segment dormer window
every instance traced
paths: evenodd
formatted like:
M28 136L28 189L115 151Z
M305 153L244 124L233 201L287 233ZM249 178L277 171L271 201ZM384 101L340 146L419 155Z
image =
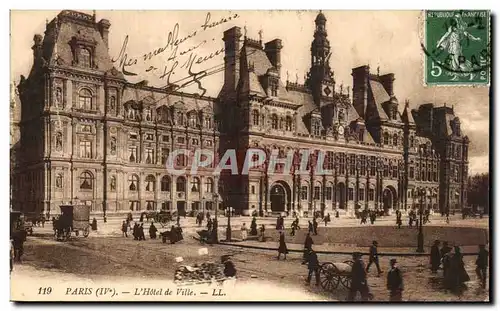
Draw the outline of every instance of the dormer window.
M80 50L79 57L78 61L81 66L89 68L91 67L91 52L86 48L81 48Z
M292 130L292 118L289 116L287 116L285 122L285 130L290 131Z
M397 118L398 111L397 108L394 108L392 112L392 119L394 120L398 119Z
M313 135L318 136L320 136L321 130L321 128L319 123L317 120L312 122L314 123L312 124L313 128L312 129Z

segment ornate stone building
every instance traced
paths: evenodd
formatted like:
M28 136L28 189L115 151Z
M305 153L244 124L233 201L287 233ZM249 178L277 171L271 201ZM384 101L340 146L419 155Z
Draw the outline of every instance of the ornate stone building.
M91 205L94 211L116 212L134 210L166 209L184 211L214 208L215 200L242 213L334 211L351 212L358 208L393 210L423 206L437 210L459 209L466 202L467 158L468 139L460 131L460 122L451 108L426 104L413 111L405 101L403 112L393 90L394 74L371 73L368 65L352 69L353 89L338 87L329 60L331 49L327 36L325 16L320 12L315 21L316 28L311 46L311 66L304 85L282 80L281 53L283 46L279 38L266 43L242 36L240 28L234 27L223 32L225 72L222 89L217 99L147 86L147 82L132 84L112 65L107 46L110 21L96 21L95 16L73 11L63 11L47 25L45 36L35 35L33 49L34 63L28 78L22 77L18 87L22 104L20 156L14 179L14 206L25 211L58 211L59 204L78 201ZM208 148L220 154L233 147L243 154L249 148L260 148L268 152L278 149L282 157L290 150L307 149L326 152L325 169L332 171L320 176L310 169L308 174L267 174L266 164L250 170L250 174L232 176L223 171L221 179L212 177L212 168L202 170L195 176L172 176L164 169L168 153L178 148L187 149ZM190 165L191 159L181 157L176 160L177 166ZM309 165L314 166L316 157L312 156Z

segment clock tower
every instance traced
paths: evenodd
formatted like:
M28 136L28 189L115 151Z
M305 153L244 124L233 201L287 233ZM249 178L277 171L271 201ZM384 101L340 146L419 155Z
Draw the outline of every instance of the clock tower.
M320 11L315 20L315 25L314 39L311 45L311 67L307 79L306 84L312 92L315 103L318 108L332 102L334 96L335 84L334 75L330 68L329 60L331 55L331 50L329 40L327 39L326 24L326 18L322 12Z

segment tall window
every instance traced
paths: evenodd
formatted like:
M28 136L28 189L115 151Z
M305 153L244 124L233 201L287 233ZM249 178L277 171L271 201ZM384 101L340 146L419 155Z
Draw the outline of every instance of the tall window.
M151 192L155 190L155 177L152 175L148 175L145 180L146 185L145 190Z
M301 200L307 200L308 196L308 187L306 186L302 186L301 189Z
M132 191L137 191L139 186L139 178L138 176L134 174L129 176L129 190Z
M92 150L91 141L83 140L79 142L79 146L80 156L82 158L91 158L92 156Z
M344 175L345 173L345 154L341 153L339 155L339 173L340 175Z
M325 190L325 199L328 200L332 200L332 194L333 188L331 187L326 187Z
M398 145L398 138L397 134L394 134L393 139L393 145L396 146Z
M161 191L164 192L170 192L170 187L171 189L170 182L170 178L167 176L163 176L161 180Z
M349 201L353 201L354 199L354 189L351 187L349 187L348 190L348 199Z
M318 136L321 134L321 130L320 123L318 120L314 120L316 121L313 121L313 135Z
M177 178L176 183L176 190L179 192L185 192L186 183L186 179L183 177L181 176Z
M334 167L334 153L331 151L327 151L326 160L326 169L328 170L332 170Z
M213 179L209 178L207 178L205 182L205 184L206 190L205 188L206 193L213 193L214 189L214 183Z
M154 161L154 150L151 148L146 148L145 151L146 160L146 164L152 164Z
M376 172L376 158L373 156L371 156L370 159L370 174L371 176L375 176Z
M369 189L368 192L368 200L370 201L374 201L374 189Z
M409 170L409 178L412 179L415 177L415 172L414 167L410 167Z
M86 171L80 175L80 189L85 190L89 190L93 189L93 176L90 172Z
M349 155L349 174L352 175L350 176L355 175L356 164L355 163L355 156L356 155L353 154Z
M285 130L290 131L292 130L292 117L288 116L287 115L285 122Z
M92 110L92 93L87 89L82 89L79 93L79 107L82 109L88 110Z
M361 170L360 174L361 176L365 176L366 174L366 157L365 155L361 155L360 160L361 161L360 166L360 172Z
M392 166L392 178L397 178L398 176L398 167L396 164Z
M129 162L136 163L138 159L137 156L137 147L133 146L134 147L129 147Z
M383 144L385 145L389 145L389 135L386 131L383 135Z
M360 201L364 201L365 199L365 189L361 188L358 191L358 200Z
M199 192L200 186L200 179L197 177L193 177L191 183L191 191L194 192Z
M182 112L178 112L177 115L177 125L182 126L184 123L184 117Z
M386 177L390 176L389 175L389 166L388 164L384 164L383 176Z
M318 200L320 199L321 191L321 187L319 186L315 186L314 189L314 200Z
M278 129L278 116L275 114L273 114L271 118L272 122L272 129Z
M80 49L79 59L78 60L80 65L84 66L85 67L91 67L91 54L89 50L85 48L81 48L83 49Z
M258 126L259 124L259 114L258 110L253 110L252 113L252 122L254 126Z
M190 127L195 127L193 128L197 127L197 117L195 113L191 113L189 117L189 123Z

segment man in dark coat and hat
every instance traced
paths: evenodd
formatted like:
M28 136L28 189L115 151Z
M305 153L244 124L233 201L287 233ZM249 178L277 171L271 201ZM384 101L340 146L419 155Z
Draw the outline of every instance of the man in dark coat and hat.
M308 250L307 260L308 268L308 276L306 282L307 285L311 285L310 284L312 277L313 272L315 276L316 285L317 287L320 283L320 274L319 267L320 269L318 258L316 253L314 250L310 249L311 250Z
M446 277L446 275L448 271L449 263L448 263L450 258L449 254L451 251L451 247L448 246L448 242L444 241L443 244L443 246L440 251L441 258L443 265L443 277L447 278Z
M136 223L134 223L133 232L134 240L139 240L139 225Z
M139 229L139 240L145 240L145 235L144 230L143 223L141 223Z
M454 254L450 258L450 270L447 274L445 280L446 285L448 285L448 288L454 291L458 291L462 289L464 283L470 280L470 278L465 268L463 260L463 256L459 246L455 246L454 250Z
M152 239L156 239L156 232L158 231L156 227L155 227L153 222L152 221L149 229L150 238Z
M308 223L308 231L309 233L313 233L314 231L312 222L309 220Z
M403 283L402 274L400 270L397 266L397 259L390 259L390 265L391 267L387 275L387 288L390 293L390 301L402 301Z
M478 256L476 260L476 270L475 270L478 277L481 282L482 289L486 288L487 271L489 258L489 253L486 249L484 244L480 244L482 245L479 245L479 251Z
M314 217L313 220L313 233L314 235L318 235L317 228L318 230L318 223L316 217Z
M309 232L308 232L306 236L306 238L304 244L303 262L304 264L307 262L307 258L310 250L312 250L313 240Z
M286 261L286 256L288 253L288 251L285 239L285 235L284 231L281 231L280 234L279 242L278 255L277 259L279 260L281 254L284 254L284 258Z
M440 241L436 239L432 247L431 248L430 259L431 269L432 273L437 273L438 270L441 263L441 254L439 249L440 243Z
M256 219L257 218L253 217L250 227L250 235L256 236L258 234L257 230L257 226Z
M377 251L378 243L377 241L373 241L372 245L370 248L370 252L369 263L366 268L366 272L370 272L369 271L370 266L374 263L376 266L378 272L378 276L380 276L382 272L379 265L378 250Z
M357 293L360 292L362 301L367 301L369 297L369 291L367 282L366 277L366 272L365 268L364 263L359 252L355 252L353 255L353 261L354 261L351 272L351 286L347 298L348 301L354 301Z

